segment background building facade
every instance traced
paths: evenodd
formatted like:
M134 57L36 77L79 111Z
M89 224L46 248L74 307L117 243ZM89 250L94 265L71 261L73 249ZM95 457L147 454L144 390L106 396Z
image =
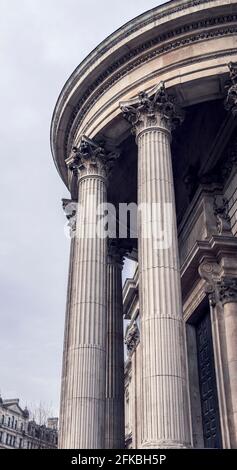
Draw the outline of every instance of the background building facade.
M72 234L64 346L60 423L60 447L83 448L116 448L125 428L127 446L138 448L237 447L237 222L236 177L237 77L237 6L234 0L173 0L134 19L114 33L93 51L74 72L62 91L55 109L51 131L52 153L59 173L71 194L71 200L79 203L79 209L66 216L70 221ZM116 210L117 231L108 245L106 238L84 236L96 227L98 205L112 203ZM138 226L136 235L127 222L128 236L119 220L120 203L161 206L154 212L138 211ZM128 357L126 368L126 428L123 422L122 378L121 365L123 360L122 339L123 309L130 322L126 334ZM138 270L134 278L125 284L122 298L121 267L124 256L138 260ZM169 212L170 243L164 244L166 217ZM151 239L146 235L152 226L158 237Z
M44 449L57 448L58 435L57 418L49 418L47 426L42 424L38 424L32 419L31 421L28 409L22 409L19 404L19 399L4 399L0 398L0 449Z

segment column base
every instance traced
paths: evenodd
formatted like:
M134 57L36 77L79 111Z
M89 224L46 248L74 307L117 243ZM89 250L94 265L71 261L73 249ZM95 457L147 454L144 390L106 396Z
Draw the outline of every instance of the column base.
M187 444L182 443L178 441L160 440L156 441L142 442L141 447L141 449L186 449L190 448L191 446Z
M105 444L105 449L125 449L125 442L111 440L107 440L107 442Z

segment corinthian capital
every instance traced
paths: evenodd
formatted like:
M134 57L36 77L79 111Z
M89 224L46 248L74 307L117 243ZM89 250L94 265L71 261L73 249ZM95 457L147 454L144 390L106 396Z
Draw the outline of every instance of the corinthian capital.
M227 97L225 102L225 106L226 110L231 110L233 115L236 116L237 114L237 63L231 62L228 65L228 66L230 73L230 87L228 88Z
M119 152L106 152L105 148L99 145L92 140L86 137L87 136L82 136L80 143L78 147L73 147L70 157L66 161L70 172L75 176L80 178L84 176L90 176L94 175L101 176L107 178L111 170L114 160L119 157Z
M124 259L126 255L132 251L132 246L130 242L125 240L125 241L121 239L118 238L114 239L110 238L112 239L108 239L108 263L111 264L117 264L121 266L121 269L124 263Z
M226 277L221 279L217 286L218 288L220 301L224 304L232 302L237 302L237 278L230 277Z
M132 125L133 132L137 134L140 131L147 127L159 126L161 122L166 125L171 130L183 121L184 114L175 102L175 97L168 94L162 81L160 84L148 93L148 92L143 91L139 93L137 98L126 103L121 103L120 107L123 113L124 118Z

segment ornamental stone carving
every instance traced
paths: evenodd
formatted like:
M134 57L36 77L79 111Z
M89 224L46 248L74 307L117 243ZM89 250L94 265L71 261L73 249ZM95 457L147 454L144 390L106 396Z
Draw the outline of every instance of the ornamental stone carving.
M120 264L122 269L124 262L124 258L126 255L130 250L123 246L119 239L109 239L108 242L108 255L107 259L108 263L113 264Z
M237 139L235 138L234 140L229 146L227 150L227 153L225 161L223 166L221 169L221 174L223 183L225 183L230 174L231 174L233 167L237 165Z
M101 146L92 140L85 136L82 136L79 147L73 147L70 157L66 161L68 167L70 172L76 177L80 179L85 176L90 175L95 175L100 176L106 178L108 177L112 168L114 162L119 156L119 152L116 151L112 152L106 152L104 146Z
M199 269L199 274L201 278L205 280L205 291L208 296L210 304L213 308L216 304L218 300L216 290L216 284L220 278L220 267L217 262L213 259L210 258L205 260L200 264Z
M214 202L214 215L216 216L218 233L221 235L226 234L230 234L231 232L231 219L230 221L228 202L226 198L221 198L215 197Z
M217 283L217 286L219 294L219 298L223 305L227 303L233 302L237 302L237 278L229 277L223 277L220 282Z
M138 94L138 100L135 102L121 103L120 107L123 113L124 118L132 125L132 132L137 135L140 132L147 127L159 126L162 123L167 125L170 131L183 121L185 115L176 103L174 96L168 95L163 82L162 82L149 93L144 91L143 91Z
M234 117L237 115L237 63L235 62L229 62L228 66L230 73L231 86L228 90L225 105L226 110L231 110Z
M66 217L68 221L68 225L70 228L71 232L74 232L76 229L76 221L77 207L77 203L74 201L67 199L62 199L62 203L63 209L65 213Z
M129 327L126 337L125 341L126 347L127 345L128 354L131 356L136 349L137 346L140 340L140 334L138 326L136 322L133 322L131 328Z
M205 287L205 291L209 298L210 305L213 307L219 302L220 302L224 305L231 302L237 302L237 277L227 276L221 276L221 266L213 259L206 259L200 264L199 269L199 273L200 277L206 281Z

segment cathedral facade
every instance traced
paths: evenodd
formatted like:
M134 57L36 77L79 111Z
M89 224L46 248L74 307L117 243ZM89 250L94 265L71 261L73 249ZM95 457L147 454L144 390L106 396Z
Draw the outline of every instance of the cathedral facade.
M59 446L63 448L99 449L106 448L237 448L237 136L237 3L233 0L172 0L132 20L103 41L74 71L62 91L55 108L51 129L51 148L56 167L71 195L63 204L70 227L71 241L62 377ZM138 261L136 274L122 286L122 270L125 257ZM125 342L127 351L124 375L124 353L123 330L124 316L126 320Z

